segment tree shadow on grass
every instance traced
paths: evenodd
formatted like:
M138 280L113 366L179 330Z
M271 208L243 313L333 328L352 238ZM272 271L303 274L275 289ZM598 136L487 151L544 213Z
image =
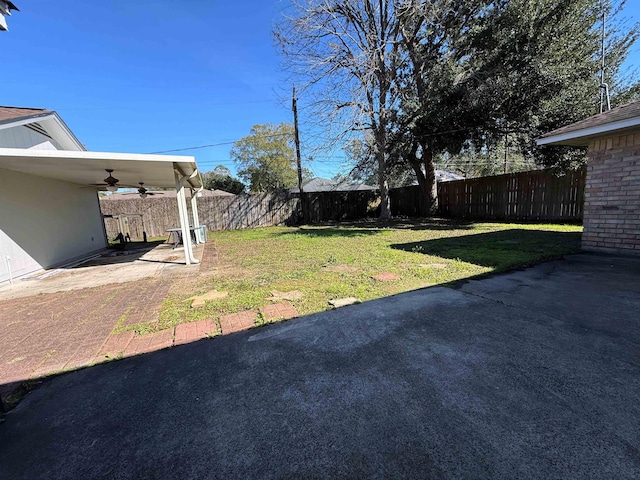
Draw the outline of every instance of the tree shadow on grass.
M542 260L552 258L579 251L581 232L563 232L522 229L511 229L497 232L482 233L400 244L392 244L390 248L427 255L459 260L477 265L502 270L516 266L524 266L536 263Z
M320 228L309 228L301 227L293 231L288 231L281 234L282 236L301 235L312 237L345 237L349 238L354 237L360 237L379 234L381 230L373 228L368 229L358 228L345 228L342 226L336 226Z
M387 229L412 230L416 231L427 230L467 230L473 227L473 222L444 219L425 218L419 219L396 219L381 221L373 219L367 219L351 222L329 223L315 224L312 226L303 226L294 231L283 232L281 235L290 235L301 234L316 237L331 237L335 236L350 237L357 237L377 234Z

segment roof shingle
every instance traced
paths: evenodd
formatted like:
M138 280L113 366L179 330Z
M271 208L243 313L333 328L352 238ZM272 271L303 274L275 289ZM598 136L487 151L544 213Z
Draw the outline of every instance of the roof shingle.
M0 106L0 122L8 120L14 120L22 118L26 118L36 116L52 113L52 111L46 109L36 108L26 108L6 106Z
M569 125L557 129L541 136L540 139L543 139L573 132L601 126L620 121L628 120L633 118L640 117L640 101L627 104L593 116Z

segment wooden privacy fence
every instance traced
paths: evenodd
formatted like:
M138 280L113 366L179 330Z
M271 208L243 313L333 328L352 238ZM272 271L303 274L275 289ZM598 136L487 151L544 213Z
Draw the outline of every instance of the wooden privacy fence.
M198 210L200 222L210 230L230 230L281 225L292 225L301 223L301 207L299 194L283 192L232 196L204 197L198 199ZM117 200L102 198L100 204L105 220L105 226L108 238L114 239L121 231L125 236L128 232L132 240L141 239L143 230L150 237L164 237L168 229L178 227L179 221L176 199L164 197L158 198L148 197L144 199L132 194L130 198ZM322 192L305 194L305 223L319 223L329 221L353 220L375 215L375 202L377 194L371 191L353 191L351 192ZM189 210L191 202L187 202Z
M100 208L105 217L104 221L107 237L112 240L120 233L122 224L116 217L126 215L131 232L123 232L123 234L130 233L131 240L140 240L142 236L142 225L144 221L144 229L148 237L159 237L166 236L167 229L179 226L179 221L176 198L154 198L150 196L145 199L140 198L136 195L131 195L131 198L115 200L100 198Z
M439 212L442 216L471 219L542 221L581 221L583 216L586 169L557 176L547 170L534 171L446 182L442 182L438 186Z
M298 223L299 199L291 194L278 193L276 194L262 194L212 197L203 197L198 199L198 210L200 223L206 225L209 230L228 230ZM99 201L105 220L105 226L108 237L113 239L121 232L122 223L117 217L126 215L132 239L136 240L142 238L142 223L148 237L164 237L168 229L179 227L179 219L176 198L154 198L150 196L144 199L132 195L131 198L113 200L104 198ZM187 202L191 219L190 202Z
M439 212L442 216L469 219L541 221L581 221L583 213L585 170L569 173L559 177L545 170L445 182L438 184ZM285 192L232 196L204 197L198 199L199 221L210 230L230 230L302 223L300 195ZM168 229L177 227L179 223L176 198L143 198L133 195L127 199L101 199L100 203L103 214L112 218L104 218L108 237L114 239L125 227L133 240L142 238L143 231L150 237L164 237ZM330 221L349 221L378 215L378 191L349 191L304 193L304 223L320 223ZM420 216L422 199L418 185L390 190L392 215Z
M377 191L367 190L361 190L357 191L340 191L304 193L305 219L305 223L320 223L330 221L343 221L360 219L376 215L377 202L378 196Z
M290 194L285 193L270 193L217 197L205 197L198 199L198 208L200 223L207 225L208 230L230 230L282 225L292 225L298 223L299 199Z

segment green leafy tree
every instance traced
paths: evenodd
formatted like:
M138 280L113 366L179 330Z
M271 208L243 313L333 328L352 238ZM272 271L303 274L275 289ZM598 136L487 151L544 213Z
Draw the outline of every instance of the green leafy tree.
M238 167L238 175L248 183L251 192L268 192L281 190L297 186L298 182L294 146L294 130L292 125L288 123L282 123L278 125L270 124L259 124L253 126L249 135L236 142L230 152L231 157L236 163ZM307 169L303 169L303 180L312 177Z
M230 170L226 167L222 165L218 165L212 171L203 173L203 178L204 188L212 190L222 190L230 193L241 194L245 192L246 186L239 180L231 176Z
M596 113L599 106L599 26L602 2L598 0L501 0L497 1L435 0L427 2L414 0L407 2L407 11L401 13L402 49L406 54L396 87L399 91L400 105L389 138L395 162L412 166L423 194L427 198L425 214L434 213L437 208L434 160L445 153L454 156L474 151L479 154L493 151L506 143L528 162L534 161L565 167L580 163L583 153L561 149L539 149L535 147L535 138L543 133ZM609 79L615 92L630 89L629 83L620 82L619 67L637 36L637 27L626 29L614 21L609 31L608 44ZM604 7L611 11L611 1L605 0Z
M555 128L584 118L599 111L600 25L603 8L609 17L607 40L607 78L614 100L637 98L640 88L620 74L620 66L638 35L637 25L628 26L615 18L624 1L610 0L387 0L377 2L354 0L299 0L294 14L276 34L291 66L307 74L308 81L321 98L316 104L328 107L334 119L338 112L353 111L352 131L360 131L374 140L363 139L370 151L383 199L383 217L386 204L384 200L389 174L396 169L412 169L426 199L424 215L436 212L435 160L445 154L452 156L473 152L478 155L496 151L502 145L526 165L535 161L562 169L584 163L584 153L562 148L536 148L534 138Z

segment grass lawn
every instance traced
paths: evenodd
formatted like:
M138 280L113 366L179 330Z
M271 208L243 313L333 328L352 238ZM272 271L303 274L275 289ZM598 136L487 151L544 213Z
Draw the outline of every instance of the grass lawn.
M484 274L526 266L551 258L578 251L582 227L573 225L508 224L500 223L463 223L429 220L422 222L395 222L384 225L368 222L334 226L277 227L235 231L210 232L207 248L216 247L219 262L211 273L201 271L198 277L173 289L163 306L158 324L152 330L166 328L179 323L209 318L217 319L222 315L252 309L268 304L273 291L285 292L296 290L304 293L301 298L292 302L300 314L308 314L329 309L329 300L353 296L364 301ZM202 309L191 309L188 297L214 289L230 292L227 298L210 302ZM399 275L401 279L384 282L371 278L383 271Z

